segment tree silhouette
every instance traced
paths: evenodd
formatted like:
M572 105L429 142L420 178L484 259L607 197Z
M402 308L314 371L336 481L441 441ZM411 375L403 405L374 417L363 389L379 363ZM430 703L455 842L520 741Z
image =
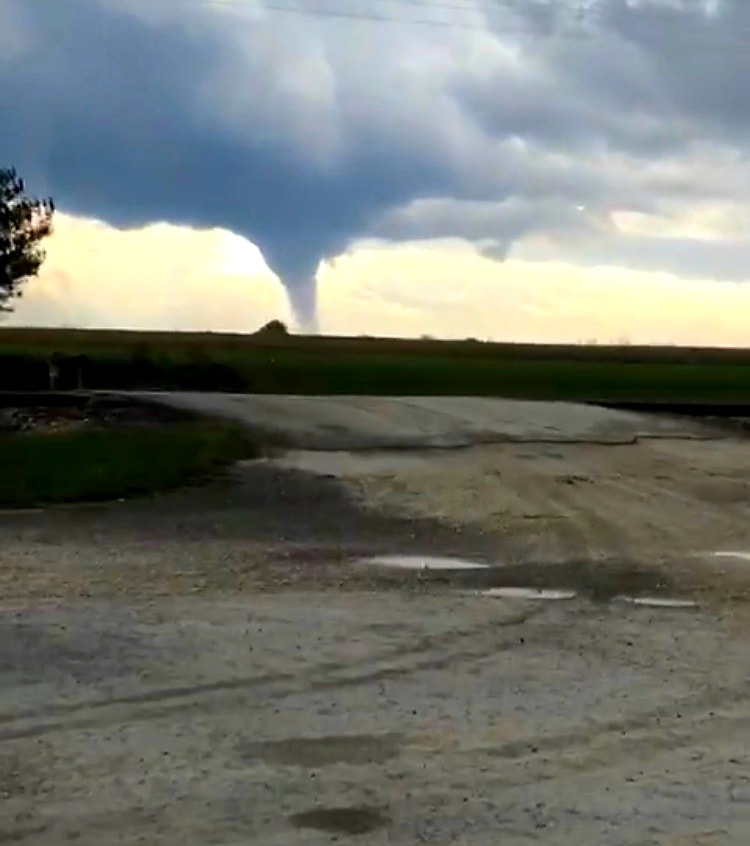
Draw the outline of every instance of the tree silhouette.
M30 278L36 275L46 255L39 245L41 240L51 233L54 205L51 198L40 200L26 196L24 183L14 168L0 168L0 312L12 310L11 301L20 295L23 284Z

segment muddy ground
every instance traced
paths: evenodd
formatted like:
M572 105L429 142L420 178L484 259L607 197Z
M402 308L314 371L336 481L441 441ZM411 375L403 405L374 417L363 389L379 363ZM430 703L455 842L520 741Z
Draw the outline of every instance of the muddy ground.
M747 673L750 633L745 572L750 562L709 553L750 550L750 449L744 440L677 441L664 438L619 446L509 444L436 454L298 455L246 464L215 485L136 502L0 515L0 843L40 844L327 844L606 844L610 846L745 846L750 840L750 684ZM495 566L453 574L379 570L356 563L363 556L396 553L455 555ZM486 586L521 583L574 587L579 596L559 603L481 597ZM639 608L617 600L622 593L694 597L698 608Z

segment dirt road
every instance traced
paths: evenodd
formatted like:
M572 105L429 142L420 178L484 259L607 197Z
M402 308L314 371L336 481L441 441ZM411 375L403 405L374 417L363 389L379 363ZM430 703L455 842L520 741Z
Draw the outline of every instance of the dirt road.
M725 597L730 593L736 597L750 589L750 564L746 557L723 554L750 551L750 448L747 441L728 438L703 442L668 439L645 439L634 445L528 444L479 447L466 451L434 452L404 457L392 454L290 453L277 463L339 478L363 506L387 513L435 518L462 527L471 526L497 538L497 562L590 562L627 561L666 570L688 590Z
M221 483L143 501L0 516L0 842L39 846L121 844L399 844L677 846L743 846L750 841L748 638L747 559L713 554L750 552L750 448L741 439L686 440L674 434L629 445L510 443L447 452L293 453L247 464ZM394 553L456 555L492 567L454 572L408 572L361 563L368 556ZM573 588L577 598L554 602L484 597L484 588L512 584ZM696 608L638 608L617 597L641 592L696 598Z
M150 604L83 602L0 619L4 648L0 769L4 842L35 844L85 843L214 844L423 843L514 844L746 844L750 835L747 749L750 738L746 641L729 638L720 620L710 615L578 603L513 603L440 594L418 596L292 592L231 599L183 599Z
M638 437L701 438L711 434L705 427L678 417L648 415L566 402L547 402L468 397L305 396L175 392L170 393L137 392L117 395L152 401L169 408L228 417L244 425L261 439L290 448L320 450L414 449L467 447L479 444L535 441L596 443L631 443Z

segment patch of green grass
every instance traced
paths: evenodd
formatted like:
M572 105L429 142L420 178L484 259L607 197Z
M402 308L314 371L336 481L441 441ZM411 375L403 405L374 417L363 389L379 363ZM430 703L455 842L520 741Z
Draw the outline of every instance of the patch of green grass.
M236 460L251 457L256 453L241 427L221 421L193 421L162 426L125 426L100 429L85 429L48 433L0 434L0 507L29 507L47 503L81 502L113 499L154 492L209 479L219 470Z

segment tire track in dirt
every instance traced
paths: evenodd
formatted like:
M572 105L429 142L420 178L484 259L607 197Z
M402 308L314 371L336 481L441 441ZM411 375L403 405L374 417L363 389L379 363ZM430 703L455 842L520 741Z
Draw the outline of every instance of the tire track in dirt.
M654 495L637 486L628 485L618 478L611 477L596 480L594 494L590 491L581 491L579 501L580 520L598 520L601 528L592 555L598 551L600 557L613 553L633 560L637 559L644 560L644 553L653 559L657 549L678 549L680 540L680 531L673 529L668 521L661 521L655 516Z
M520 560L616 559L624 557L647 566L679 565L686 559L698 559L705 550L750 547L750 443L729 438L708 441L646 440L632 446L556 445L553 450L536 444L476 448L457 456L436 456L424 467L389 468L388 475L378 475L376 463L372 470L343 480L358 490L360 500L374 508L451 519L453 523L479 527L497 537L498 556L508 555ZM690 565L694 578L698 576L701 561L695 560ZM713 568L703 566L705 580L715 577Z
M586 725L552 735L531 735L502 744L468 746L455 751L456 755L470 757L481 753L510 761L525 760L538 763L540 769L546 768L545 755L555 754L554 775L545 772L545 779L564 779L577 772L593 773L616 766L619 770L635 764L642 765L668 753L673 754L679 750L700 747L711 749L719 738L737 736L739 731L750 729L750 714L745 707L750 687L745 685L740 688L722 691L722 696L700 696L677 699L656 708L632 714L623 719L604 722L587 721ZM533 770L513 782L517 784L532 784L539 778Z
M619 528L617 518L617 509L613 507L604 493L593 501L588 488L588 482L561 485L556 501L569 511L570 519L577 528L583 543L582 559L594 562L602 558L617 557L628 554L629 548L628 539Z
M57 731L100 728L137 720L152 720L173 714L205 710L209 702L212 711L231 707L244 700L248 691L263 695L264 703L258 707L266 707L268 698L282 699L295 694L360 685L413 674L427 669L444 669L454 663L478 660L502 647L493 636L497 631L518 626L543 611L531 606L506 619L493 618L479 625L461 629L452 629L439 636L425 637L408 649L398 648L359 664L322 662L303 674L272 674L150 691L119 698L80 703L59 703L36 711L0 716L0 741L37 737ZM63 717L58 720L37 721L49 717ZM506 638L506 646L512 642Z
M607 557L643 558L645 550L663 555L673 552L680 553L690 548L691 542L686 536L686 527L691 527L691 534L712 532L715 536L717 522L728 530L737 528L739 516L713 510L708 515L706 505L687 494L676 491L670 486L653 482L649 476L628 475L617 465L608 473L582 471L580 478L557 478L555 487L548 495L549 509L565 515L567 524L559 524L560 543L572 557L579 554L579 545L583 544L583 554L592 559ZM549 480L542 488L550 488ZM573 540L565 539L564 532Z
M477 626L448 630L439 636L423 638L411 649L397 649L369 661L357 663L321 663L310 669L303 678L283 676L228 680L214 684L146 692L138 696L47 709L45 713L75 718L16 728L12 723L24 719L39 718L39 714L17 715L0 734L0 740L31 738L58 731L104 728L116 724L158 719L179 713L204 712L208 707L213 714L242 703L244 708L267 708L270 696L276 701L301 693L313 693L407 676L426 670L444 669L457 662L467 665L474 661L482 661L518 643L515 636L497 637L498 630L512 628L544 612L537 606L504 621L492 620ZM750 695L750 684L744 683L736 687L721 687L693 696L672 699L653 708L600 724L587 722L586 726L551 736L532 736L492 747L492 755L510 759L523 758L535 747L534 757L546 753L563 753L567 749L575 749L574 769L589 768L580 750L591 747L590 755L601 757L605 748L622 760L625 746L633 758L671 748L693 742L697 732L690 726L697 721L706 725L702 734L750 724L750 716L742 706ZM533 634L525 633L526 647L548 643L554 631L543 626ZM258 706L248 703L244 695L215 698L216 693L241 693L248 689L262 692L264 701ZM718 712L724 715L720 721L710 722ZM558 647L565 645L558 635L556 642ZM99 716L90 712L111 711Z

